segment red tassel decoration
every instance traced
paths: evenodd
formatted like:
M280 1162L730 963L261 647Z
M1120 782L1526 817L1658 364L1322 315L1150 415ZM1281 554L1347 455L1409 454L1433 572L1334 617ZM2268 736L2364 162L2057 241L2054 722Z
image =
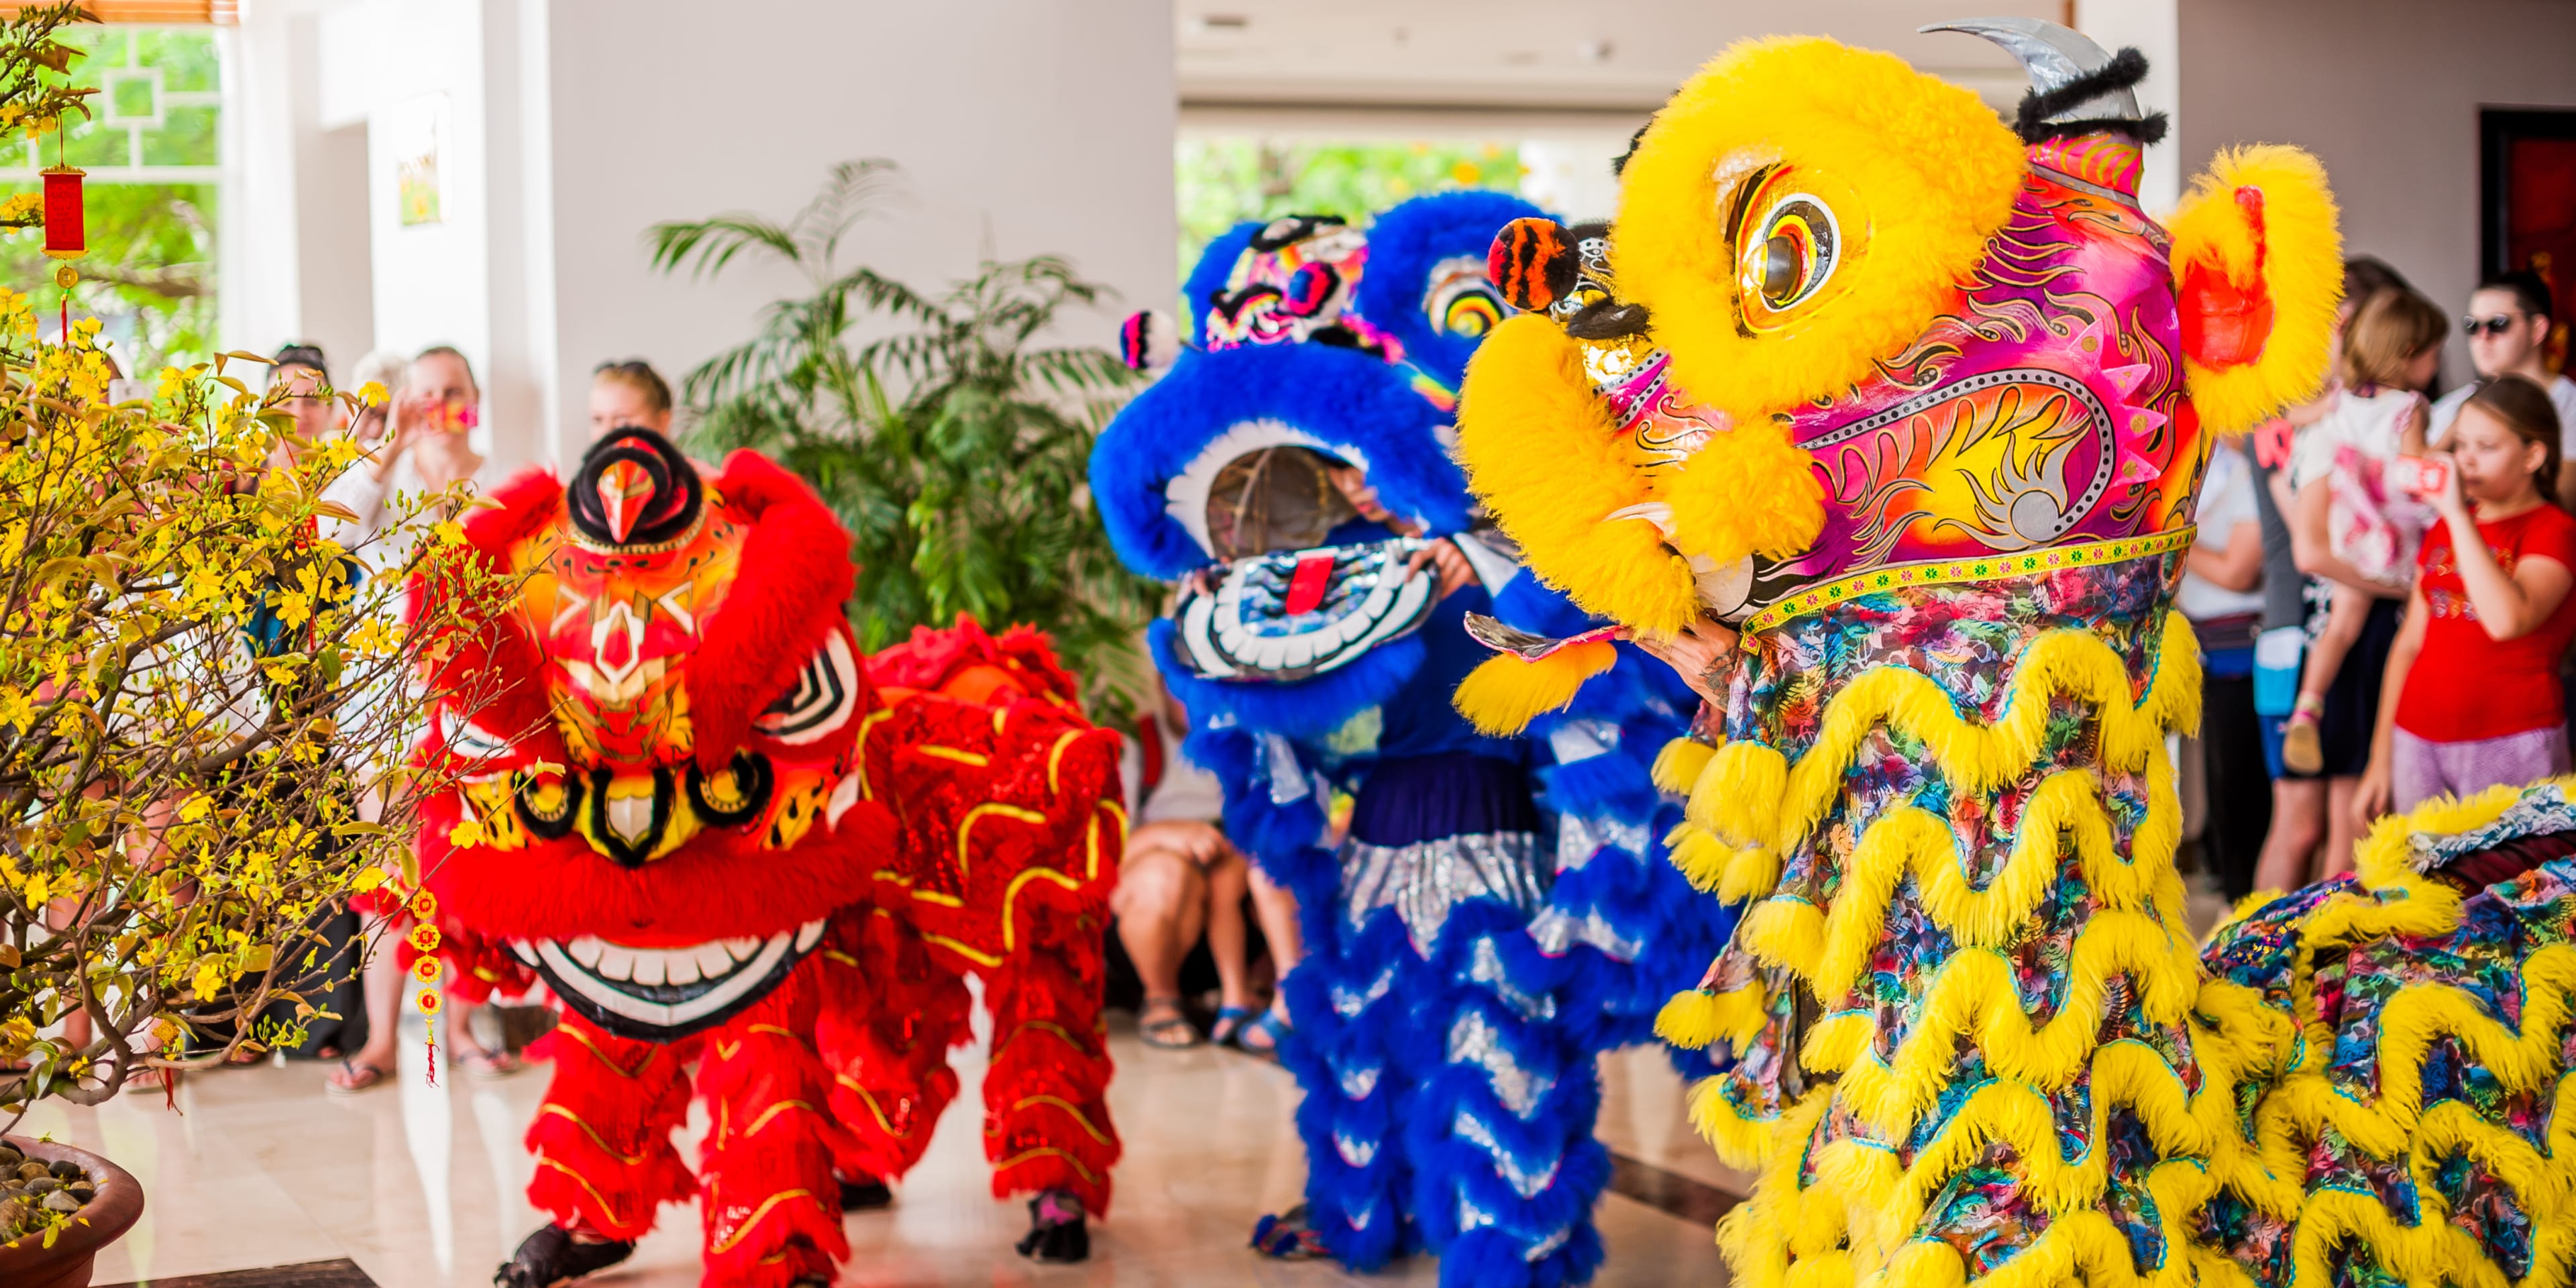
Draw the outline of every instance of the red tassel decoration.
M67 166L59 166L42 171L44 204L45 254L56 259L75 259L85 254L85 221L83 197L84 170Z

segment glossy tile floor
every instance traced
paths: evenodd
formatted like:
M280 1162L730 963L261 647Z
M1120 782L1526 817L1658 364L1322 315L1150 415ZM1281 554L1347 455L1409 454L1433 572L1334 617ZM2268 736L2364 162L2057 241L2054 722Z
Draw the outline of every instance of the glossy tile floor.
M143 1222L99 1261L97 1284L349 1258L384 1288L484 1288L495 1266L538 1221L521 1197L531 1166L518 1141L543 1089L544 1066L500 1082L425 1082L416 1033L399 1080L354 1098L326 1096L321 1065L298 1063L196 1075L180 1093L175 1115L156 1098L125 1097L97 1110L41 1105L20 1128L101 1151L138 1175L149 1197ZM1437 1271L1426 1261L1360 1279L1325 1263L1265 1263L1243 1247L1254 1217L1295 1201L1304 1173L1290 1121L1298 1092L1276 1066L1211 1048L1165 1053L1140 1046L1125 1015L1115 1015L1113 1107L1126 1142L1113 1217L1095 1226L1094 1259L1077 1267L1037 1267L1009 1251L1026 1224L1023 1207L990 1200L978 1140L979 1056L958 1053L966 1089L892 1209L847 1218L854 1255L841 1281L856 1288L965 1285L1433 1284ZM1604 1140L1627 1157L1741 1194L1743 1179L1724 1170L1684 1125L1681 1082L1657 1053L1639 1050L1605 1059ZM1600 1285L1709 1285L1726 1278L1707 1227L1614 1194L1604 1197L1598 1217L1611 1254ZM662 1226L626 1265L594 1281L623 1288L678 1288L698 1282L695 1212L666 1207Z

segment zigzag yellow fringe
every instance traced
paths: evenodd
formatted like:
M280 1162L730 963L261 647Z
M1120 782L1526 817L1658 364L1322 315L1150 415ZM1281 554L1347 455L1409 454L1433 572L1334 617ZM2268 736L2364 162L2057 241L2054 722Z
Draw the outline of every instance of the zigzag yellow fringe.
M1770 1018L1768 994L1758 984L1718 995L1694 989L1675 994L1658 1013L1654 1031L1660 1039L1690 1049L1702 1049L1713 1042L1724 1041L1740 1049L1757 1035Z
M1883 934L1888 906L1903 875L1914 873L1926 908L1943 930L1965 947L2010 948L2062 876L2061 838L2069 840L2083 881L2107 909L2157 913L2170 927L2183 924L2183 886L2171 862L2180 841L2180 807L2172 768L2160 741L2150 753L2148 810L2124 861L2115 850L2110 818L2091 772L2069 769L2053 773L2031 794L2008 860L1983 891L1975 889L1959 859L1957 841L1947 820L1913 805L1890 809L1869 826L1851 855L1830 911L1785 896L1758 906L1743 941L1759 956L1798 971L1823 999L1836 1000L1852 988Z

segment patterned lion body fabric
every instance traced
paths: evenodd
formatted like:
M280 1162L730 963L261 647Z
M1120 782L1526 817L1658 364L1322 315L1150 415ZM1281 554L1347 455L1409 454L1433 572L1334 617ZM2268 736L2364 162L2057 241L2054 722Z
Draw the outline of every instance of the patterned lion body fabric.
M1452 708L1452 690L1485 656L1465 627L1471 610L1554 635L1594 624L1522 572L1507 543L1478 526L1445 442L1455 386L1475 346L1504 314L1483 269L1495 231L1534 209L1500 193L1454 193L1399 204L1362 230L1314 216L1243 226L1213 245L1185 289L1187 348L1104 432L1093 457L1093 486L1122 557L1140 572L1185 583L1176 610L1152 632L1158 663L1193 725L1184 750L1225 784L1227 835L1300 901L1308 953L1284 984L1295 1025L1281 1052L1306 1094L1297 1121L1307 1152L1306 1231L1334 1256L1363 1271L1417 1250L1438 1253L1444 1284L1490 1286L1584 1282L1603 1254L1590 1214L1609 1171L1592 1129L1600 1098L1595 1054L1646 1037L1663 996L1689 982L1724 935L1723 911L1694 899L1656 848L1680 811L1651 784L1652 751L1686 729L1686 689L1633 653L1519 741L1484 736ZM1441 596L1435 570L1414 564L1439 539L1454 541L1480 582ZM1367 520L1330 480L1337 467L1356 466L1391 520ZM1130 322L1131 343L1155 324Z
M1492 248L1493 275L1523 315L1490 338L1462 392L1461 453L1477 491L1541 576L1639 635L1667 635L1710 616L1741 631L1692 732L1658 761L1659 782L1690 797L1674 859L1702 890L1751 905L1698 988L1671 1000L1658 1031L1735 1055L1694 1096L1697 1125L1757 1186L1719 1232L1738 1281L1753 1286L2236 1282L2245 1264L2212 1229L2290 1213L2252 1124L2283 1026L2257 990L2206 975L2187 936L2175 856L2182 818L2165 739L2197 723L2200 669L2189 624L2172 609L2210 433L2239 431L2318 387L2341 272L2332 207L2315 162L2287 148L2231 152L2163 224L2138 209L2139 146L2162 135L2133 97L2145 63L2035 19L1956 23L2015 52L2036 81L2016 124L1893 58L1808 38L1749 41L1719 55L1656 116L1624 163L1619 220L1608 226L1515 225Z
M967 1033L966 972L984 976L997 1027L986 1123L997 1193L1065 1189L1099 1213L1118 1148L1102 1098L1109 1071L1099 1023L1099 937L1118 856L1116 737L1086 723L1042 639L1022 629L992 640L970 621L865 658L842 614L851 578L847 538L806 485L750 452L708 472L646 430L604 438L565 482L537 472L510 483L463 524L467 557L516 585L506 607L442 642L439 707L422 754L459 772L459 787L426 803L418 849L461 997L546 986L564 1015L544 1044L554 1075L527 1142L538 1160L529 1198L564 1232L622 1243L651 1229L661 1203L700 1200L708 1283L783 1288L847 1257L836 1178L897 1177L917 1160L957 1083L944 1052ZM693 1173L671 1141L695 1096L714 1124ZM541 1231L506 1272L559 1276L564 1238ZM414 594L447 593L432 576Z

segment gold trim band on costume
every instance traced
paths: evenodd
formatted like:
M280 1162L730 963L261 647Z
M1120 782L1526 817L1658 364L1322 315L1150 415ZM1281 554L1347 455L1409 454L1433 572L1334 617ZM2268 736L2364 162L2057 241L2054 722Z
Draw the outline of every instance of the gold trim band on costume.
M2147 536L2038 549L2021 553L1887 565L1801 587L1747 618L1741 630L1748 635L1865 595L1912 586L1969 584L2080 567L2089 567L2166 554L2189 546L2196 536L2196 526L2187 526Z

